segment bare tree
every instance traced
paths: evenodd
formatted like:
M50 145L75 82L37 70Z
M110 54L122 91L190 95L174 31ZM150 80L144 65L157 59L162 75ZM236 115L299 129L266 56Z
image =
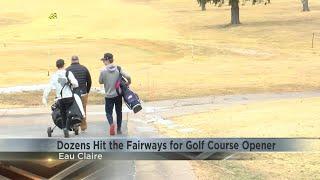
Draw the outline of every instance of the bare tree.
M202 10L203 11L207 10L206 9L206 5L209 1L210 3L210 0L197 0L198 3Z
M229 4L231 5L231 24L240 24L240 20L239 7L239 0L230 0Z
M301 2L303 6L303 11L305 12L306 11L310 11L309 7L308 0L301 0Z
M239 4L239 0L229 0L229 4L231 7L231 24L233 25L240 24L240 15ZM271 0L242 0L242 5L245 5L247 1L251 1L252 3L252 5L254 5L262 3L266 5L271 2L269 1ZM224 0L210 0L210 4L211 3L215 5L219 4L217 5L220 7L224 2Z

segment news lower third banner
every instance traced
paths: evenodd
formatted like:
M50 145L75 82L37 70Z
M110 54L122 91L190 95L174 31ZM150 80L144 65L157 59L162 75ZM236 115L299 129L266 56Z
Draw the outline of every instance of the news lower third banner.
M233 154L242 153L249 153L258 152L262 153L293 152L320 152L320 138L118 138L114 138L72 138L68 139L58 138L0 138L0 160L41 160L45 159L52 160L197 160L201 159L214 160L225 159Z

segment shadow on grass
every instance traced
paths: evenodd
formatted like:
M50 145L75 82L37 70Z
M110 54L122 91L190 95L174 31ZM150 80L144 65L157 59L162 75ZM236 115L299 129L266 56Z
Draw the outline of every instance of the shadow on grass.
M214 29L225 29L229 28L246 27L273 27L296 26L304 26L308 23L310 23L310 25L315 26L317 23L320 27L320 20L317 18L306 18L304 19L300 19L280 20L274 20L260 21L256 21L248 22L244 21L240 24L238 24L234 25L230 23L228 24L224 24L212 25L202 26L198 27L199 30Z

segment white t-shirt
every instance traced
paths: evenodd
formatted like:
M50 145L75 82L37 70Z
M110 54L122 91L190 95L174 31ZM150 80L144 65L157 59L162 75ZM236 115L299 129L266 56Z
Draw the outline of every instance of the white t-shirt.
M67 84L64 88L64 85L69 82L68 81L66 77L66 71L67 70L63 69L56 71L52 76L50 82L44 91L43 95L43 99L48 100L48 97L52 89L55 89L56 93L56 98L59 99L72 97L72 91L68 85ZM78 83L78 82L71 71L69 71L68 77L73 87L73 88L77 88L79 86ZM62 98L60 93L62 88L63 88L62 93Z

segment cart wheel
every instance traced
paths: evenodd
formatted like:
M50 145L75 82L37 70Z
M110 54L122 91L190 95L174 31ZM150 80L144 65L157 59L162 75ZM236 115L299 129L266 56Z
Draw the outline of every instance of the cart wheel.
M52 137L52 131L51 127L48 127L47 130L48 137Z

